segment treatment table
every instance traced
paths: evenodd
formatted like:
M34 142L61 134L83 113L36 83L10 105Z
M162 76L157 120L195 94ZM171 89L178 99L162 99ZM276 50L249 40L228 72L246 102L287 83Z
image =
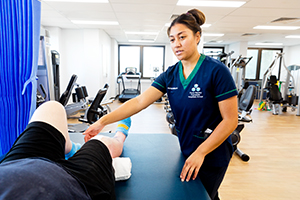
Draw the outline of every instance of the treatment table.
M124 149L121 157L128 157L131 159L132 165L131 177L125 181L117 181L115 187L117 200L196 200L206 200L210 199L206 191L199 178L195 180L191 180L188 182L181 182L179 177L185 161L185 159L181 153L177 136L169 134L129 134L124 144Z

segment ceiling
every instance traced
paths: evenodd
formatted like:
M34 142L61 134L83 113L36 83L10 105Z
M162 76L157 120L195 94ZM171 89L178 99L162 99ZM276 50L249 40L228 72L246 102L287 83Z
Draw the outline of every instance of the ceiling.
M42 1L41 22L42 26L52 26L59 27L63 29L103 29L110 37L115 39L120 43L130 43L129 40L145 40L143 41L155 40L154 44L164 44L169 42L166 32L167 28L165 24L171 22L171 16L185 13L190 9L194 7L180 6L176 5L178 0L109 0L109 3L76 3ZM203 33L223 33L223 36L204 36L205 45L217 45L221 46L241 41L247 41L249 46L253 46L256 42L270 42L283 43L284 46L300 45L300 39L289 39L284 37L288 35L300 35L300 29L296 30L263 30L253 29L254 26L261 25L292 26L300 26L300 4L300 0L239 0L247 3L238 8L202 7L195 7L204 12L206 16L206 23L212 25L207 28L203 28ZM120 25L81 25L75 24L70 20L107 21L117 21ZM125 31L159 32L159 35L126 35ZM280 22L271 22L280 18L299 18L295 20L288 20Z

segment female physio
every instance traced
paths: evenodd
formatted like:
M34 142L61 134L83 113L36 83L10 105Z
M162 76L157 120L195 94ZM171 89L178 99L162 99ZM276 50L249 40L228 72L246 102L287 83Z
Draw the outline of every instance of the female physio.
M169 68L159 76L147 90L137 97L128 101L114 111L104 116L86 130L85 135L85 139L87 140L100 132L105 125L116 122L133 115L144 109L167 93L172 111L176 121L175 125L179 140L182 153L187 158L181 172L180 177L181 181L189 181L199 177L211 198L212 199L219 199L218 194L218 189L223 179L233 152L230 135L237 126L238 121L237 98L237 91L235 85L228 68L220 62L214 59L199 53L197 47L200 41L202 31L200 27L205 21L205 15L197 9L193 9L181 15L172 22L168 30L168 34L172 50L179 62Z

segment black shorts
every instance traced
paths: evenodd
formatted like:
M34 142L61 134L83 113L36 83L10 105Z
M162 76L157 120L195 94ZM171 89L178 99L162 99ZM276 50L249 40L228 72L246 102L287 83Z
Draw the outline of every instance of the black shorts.
M92 199L116 199L114 187L115 182L114 171L112 164L112 159L108 149L100 140L91 140L85 143L69 160L65 160L64 152L65 146L65 138L55 127L43 122L33 122L28 125L24 131L17 139L10 150L1 162L7 162L13 160L32 157L41 157L46 158L56 163L62 167L82 184L88 192Z

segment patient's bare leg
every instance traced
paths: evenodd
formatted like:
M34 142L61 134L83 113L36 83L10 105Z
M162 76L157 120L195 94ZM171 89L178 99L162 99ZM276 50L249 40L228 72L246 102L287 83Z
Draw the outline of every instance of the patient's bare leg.
M117 131L114 137L112 138L106 136L100 135L94 136L96 137L91 138L91 140L94 139L100 140L101 142L105 144L107 148L108 148L112 158L118 157L122 154L123 146L124 143L126 138L125 133L124 135L121 131Z
M64 137L66 141L65 150L65 154L70 152L72 148L72 143L71 141L68 133L67 118L65 109L59 102L55 101L48 101L43 104L37 108L37 109L34 113L29 123L38 121L47 123L51 125L61 132Z

